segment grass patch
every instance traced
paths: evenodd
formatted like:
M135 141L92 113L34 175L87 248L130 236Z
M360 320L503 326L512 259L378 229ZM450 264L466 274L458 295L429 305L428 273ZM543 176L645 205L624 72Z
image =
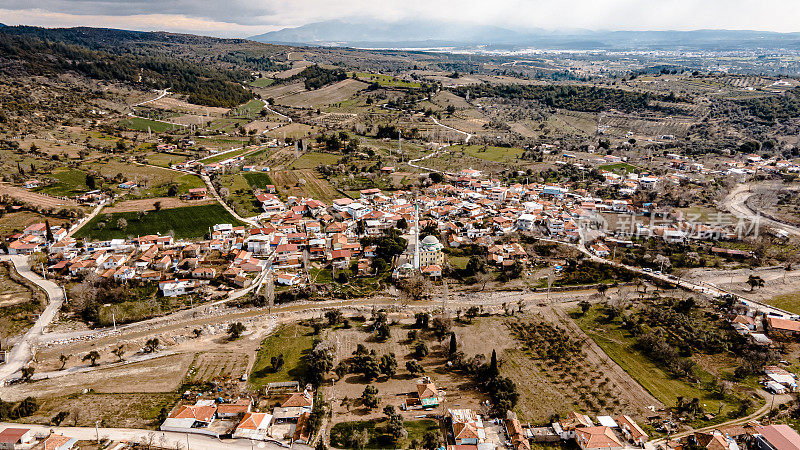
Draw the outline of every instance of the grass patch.
M183 127L153 120L136 117L132 117L121 120L117 123L121 126L132 130L145 132L149 129L153 132L158 133L162 133L167 131L171 131L175 129L183 129Z
M380 86L393 87L420 88L422 83L416 82L411 82L399 79L388 75L359 72L355 72L355 74L359 80L369 83L378 83ZM353 75L353 71L347 75L351 78Z
M253 87L260 88L266 87L271 85L274 84L275 80L271 78L263 77L250 82L249 85Z
M91 392L86 394L76 394L65 396L42 398L38 399L40 408L34 415L25 418L25 422L49 425L52 417L62 411L70 412L70 417L61 425L70 426L94 427L96 421L103 421L101 426L151 429L155 430L160 424L155 421L163 407L170 411L181 397L178 393L137 393L131 394L97 393Z
M332 427L330 435L332 446L339 448L353 448L352 437L355 433L360 433L366 430L369 436L369 441L364 449L409 448L412 440L422 441L423 436L429 432L439 433L439 425L433 420L424 420L404 421L404 426L409 434L406 438L396 443L392 439L386 430L387 422L385 418L380 420L358 421L337 423Z
M298 381L304 381L306 376L307 368L304 358L312 349L314 339L312 328L295 323L280 327L276 332L262 341L261 349L257 353L255 362L248 382L252 388L259 389L265 388L269 382ZM284 365L282 371L276 372L271 371L271 357L278 357L281 353L284 358Z
M766 301L768 304L795 314L800 314L800 291L799 291L789 293L776 296Z
M80 170L70 169L51 173L48 177L58 180L53 184L35 189L36 192L62 197L70 197L90 190L86 184L87 173Z
M274 184L268 174L263 172L245 172L241 174L249 184L251 188L255 188L264 189L268 185L272 185Z
M598 170L604 170L616 173L624 174L630 173L634 173L638 171L639 167L626 163L619 162L621 163L607 164L598 166Z
M258 215L262 210L261 205L254 196L251 186L247 179L241 173L224 175L220 179L220 184L228 189L230 193L226 201L240 216L247 217Z
M447 259L450 264L454 267L462 270L466 268L466 266L469 261L470 257L466 256L448 256Z
M234 109L233 111L237 116L250 117L254 116L262 110L266 102L258 99L252 99L246 103Z
M466 154L473 157L489 161L498 162L506 162L516 160L519 156L523 154L524 150L520 148L508 147L478 146L480 145L459 145L451 147L450 152L455 153L462 151Z
M147 156L146 161L150 164L162 167L168 168L174 164L179 164L183 163L189 159L185 156L163 153L156 153Z
M197 306L198 302L193 302L189 296L169 297L158 296L158 287L156 283L147 283L140 285L131 285L124 288L123 301L98 306L97 313L95 319L96 325L103 327L108 327L114 324L123 324L141 321L171 313L192 306Z
M140 216L140 212L122 212L107 214L99 214L74 235L78 238L86 237L97 240L105 240L160 233L164 234L173 233L176 239L201 238L207 235L210 227L222 223L230 223L235 226L244 225L233 217L219 204L192 206L154 211L148 211ZM127 226L121 229L117 227L119 219L127 220Z
M698 398L705 411L718 415L713 421L695 421L694 425L708 425L728 420L727 415L736 411L740 404L729 399L719 399L711 393L683 380L674 378L636 348L634 337L617 323L605 323L601 318L601 308L594 307L575 321L603 350L609 357L619 365L635 380L656 398L668 407L676 406L678 396L687 399ZM696 375L704 382L710 381L712 375L698 368Z
M336 164L341 156L327 153L311 152L303 155L293 163L290 168L293 169L313 169L320 165L329 165Z

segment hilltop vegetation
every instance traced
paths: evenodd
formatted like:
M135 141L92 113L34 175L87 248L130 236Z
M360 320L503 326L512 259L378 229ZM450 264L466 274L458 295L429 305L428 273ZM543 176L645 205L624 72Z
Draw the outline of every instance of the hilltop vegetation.
M243 70L224 70L160 56L130 55L117 55L65 43L45 41L35 38L0 34L0 71L6 75L51 75L69 72L75 72L94 79L138 84L145 88L158 89L171 88L174 92L187 95L189 102L207 106L232 107L245 102L254 95L239 84L250 76Z
M329 69L323 68L317 65L309 66L299 73L284 80L288 82L294 81L298 79L303 79L304 81L305 88L309 90L314 90L329 84L346 79L347 75L345 71L341 69Z
M545 106L560 108L577 111L598 112L611 108L626 111L632 111L656 108L651 104L651 100L676 101L675 95L655 95L648 93L633 92L625 90L590 86L538 85L523 85L515 84L505 85L482 84L460 87L453 90L457 95L465 97L468 91L471 97L495 97L513 99L534 100Z

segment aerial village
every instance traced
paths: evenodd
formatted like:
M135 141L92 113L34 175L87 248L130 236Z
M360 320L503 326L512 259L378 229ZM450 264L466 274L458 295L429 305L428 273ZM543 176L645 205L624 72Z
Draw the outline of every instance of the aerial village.
M633 246L632 238L658 239L670 244L697 240L738 240L754 224L699 222L666 212L653 203L633 204L632 200L599 198L555 184L504 184L473 169L464 169L416 193L401 191L385 193L378 189L361 189L359 198L338 198L329 205L312 198L280 198L271 184L254 192L264 212L256 218L259 226L220 223L209 229L206 240L176 240L172 235L149 235L103 241L86 241L70 237L70 228L37 223L8 238L8 254L27 255L45 251L48 256L40 268L48 277L77 278L92 276L120 283L135 281L156 284L162 297L201 296L207 299L222 298L232 292L273 284L288 289L305 286L314 267L355 268L358 275L373 274L377 245L361 243L366 239L399 230L408 239L409 247L393 260L392 277L395 281L420 275L435 281L443 279L445 249L474 245L482 248L490 263L501 269L516 265L526 268L533 264L519 237L528 235L578 246L594 258L609 258L616 249ZM629 415L590 417L575 411L545 427L521 423L510 410L505 418L491 418L475 410L445 408L433 374L410 382L407 396L399 398L395 408L439 420L445 432L443 448L455 450L528 449L535 443L572 442L583 450L646 448L650 437ZM271 383L264 392L274 406L261 412L250 398L221 398L188 391L180 405L171 411L159 428L164 431L290 444L308 444L315 392L296 382ZM784 448L782 442L800 442L800 436L786 425L744 424L698 432L665 441L664 449L708 448L737 450L751 444L759 448ZM771 336L800 335L800 319L762 305L741 301L730 319L732 328L760 345L772 345ZM671 154L673 173L666 177L602 172L606 184L619 186L624 195L666 183L677 183L705 170L701 165ZM39 440L39 448L72 448L48 444L59 435L36 436L24 428L8 428L0 434L1 448L28 448ZM778 366L764 367L764 389L778 395L796 390L796 376ZM734 176L768 170L798 171L798 166L779 161L765 164L755 154L744 163L732 163L727 175ZM211 173L239 163L237 157L207 165L197 162L174 166L179 170ZM92 191L77 200L95 206L112 200ZM598 213L617 213L625 226L610 227ZM186 201L203 200L209 195L206 188L194 188L186 196ZM749 258L748 252L713 248L732 257ZM675 279L659 270L643 269L645 273ZM245 166L243 171L269 171L263 167ZM604 163L622 162L616 157L599 158ZM768 317L764 327L759 317Z

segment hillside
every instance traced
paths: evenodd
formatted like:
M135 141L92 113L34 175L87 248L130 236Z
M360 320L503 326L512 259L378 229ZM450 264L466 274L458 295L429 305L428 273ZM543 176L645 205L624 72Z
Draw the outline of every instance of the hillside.
M230 107L243 103L253 96L239 84L249 79L249 74L245 71L213 68L159 55L118 55L77 45L49 41L27 36L0 33L0 72L7 76L46 75L74 72L94 79L127 83L151 89L161 89L170 88L175 92L187 95L190 102L208 106ZM15 28L6 26L3 31Z

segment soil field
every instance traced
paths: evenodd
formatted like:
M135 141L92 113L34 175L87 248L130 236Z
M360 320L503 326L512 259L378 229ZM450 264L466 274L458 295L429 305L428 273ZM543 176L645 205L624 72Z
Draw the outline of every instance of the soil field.
M338 402L332 402L335 422L343 422L376 419L383 417L382 409L387 405L392 405L398 408L403 401L405 394L414 391L417 377L406 371L406 362L413 360L412 349L416 342L424 342L431 354L417 361L439 389L444 391L446 408L470 408L478 410L485 396L476 390L475 384L471 377L445 369L447 340L443 347L431 333L419 331L419 336L415 342L409 341L407 335L411 329L407 325L414 320L405 320L398 326L392 326L390 338L384 342L373 342L370 332L361 330L360 324L355 324L353 328L328 331L325 335L325 339L337 341L339 350L336 361L351 357L359 344L363 344L368 350L375 350L379 359L382 354L394 353L398 364L397 374L389 379L384 376L368 383L361 374L348 374L336 383L335 390L337 399L345 398L358 399L367 384L377 387L380 405L372 410L365 409L357 402L349 407ZM456 334L463 337L465 332L480 335L484 332L494 335L495 330L486 331L495 324L477 321L474 327L453 327ZM473 345L473 341L462 346L463 350L476 353L490 354L495 343L490 340L487 333L486 339L480 341L478 345ZM401 412L405 419L411 419L421 411Z
M187 374L187 381L197 383L220 381L228 379L238 379L247 371L248 365L248 356L241 353L221 352L198 353Z
M213 120L215 118L207 116L194 114L182 114L184 115L177 116L170 119L170 121L181 124L186 125L197 125L204 126Z
M124 201L115 203L113 206L103 209L103 213L127 212L146 211L155 211L155 202L161 202L161 209L167 209L191 206L197 206L216 203L215 199L198 200L190 201L185 201L175 197L157 197L157 198L133 200Z
M258 120L249 123L244 126L245 130L249 132L254 129L257 134L262 134L265 130L274 128L280 126L286 122L274 121L268 121Z
M23 284L16 280L23 280L17 274L11 275L10 263L0 265L0 342L5 338L13 337L23 333L31 327L40 313L44 310L45 300L43 292L38 290L34 291L35 286Z
M4 400L18 401L29 395L34 395L38 397L57 397L76 393L88 388L101 393L147 393L170 392L177 390L181 383L193 359L192 353L165 356L142 362L137 362L125 365L107 368L102 368L92 371L27 383L4 387ZM77 358L83 355L76 355L72 358Z
M280 98L291 95L300 93L306 91L303 82L296 82L287 84L273 85L267 88L255 89L256 92L261 95L261 97L266 99L271 98L275 99L277 103Z
M51 418L61 412L70 413L61 426L72 426L93 427L98 420L103 427L115 427L149 429L157 429L159 424L155 421L163 407L170 411L179 400L179 395L175 393L143 394L121 394L75 393L68 396L42 398L38 399L40 409L33 415L25 418L26 422L42 424L51 424ZM85 448L82 444L80 448Z
M563 368L551 362L532 358L518 345L503 353L503 364L501 371L517 383L520 393L520 401L516 408L521 420L544 423L555 413L564 414L574 409L596 414L627 414L640 420L651 414L648 407L663 408L662 404L651 395L618 365L608 357L598 345L594 343L560 307L551 309L543 309L539 317L565 330L571 338L582 343L582 356L576 358L577 364L569 364Z
M296 139L303 138L317 131L320 128L300 123L292 123L265 133L263 136L275 138L291 138Z
M24 230L28 226L35 223L40 223L49 220L51 226L64 225L69 226L69 221L64 219L49 217L34 212L26 211L17 212L4 214L0 219L0 234L5 235Z
M160 99L147 103L143 106L154 108L178 112L186 114L220 116L226 114L229 110L225 108L211 107L193 104L177 99L169 97L164 97Z
M360 81L352 79L348 79L311 91L306 91L286 96L281 97L276 101L280 104L295 107L307 108L308 107L318 107L340 102L347 100L360 91L366 88L368 85Z
M59 209L67 207L75 207L79 205L73 200L48 196L31 192L23 188L5 184L0 184L0 195L7 195L13 198L39 207Z
M309 169L301 170L283 170L270 172L270 177L279 193L283 196L287 196L310 197L327 203L336 198L340 198L344 196L331 185L327 180L319 178L313 170Z

